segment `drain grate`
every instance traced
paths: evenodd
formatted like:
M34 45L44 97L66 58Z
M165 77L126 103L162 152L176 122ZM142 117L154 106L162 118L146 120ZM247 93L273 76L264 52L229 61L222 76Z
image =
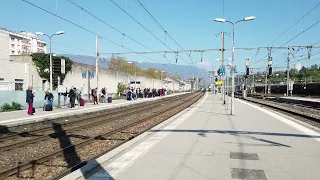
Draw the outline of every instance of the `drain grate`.
M250 160L259 160L259 158L257 154L255 153L250 153L234 152L230 152L230 157L231 159L235 159Z
M264 171L262 170L248 169L236 168L232 168L231 175L233 179L237 179L252 180L268 180L266 176Z

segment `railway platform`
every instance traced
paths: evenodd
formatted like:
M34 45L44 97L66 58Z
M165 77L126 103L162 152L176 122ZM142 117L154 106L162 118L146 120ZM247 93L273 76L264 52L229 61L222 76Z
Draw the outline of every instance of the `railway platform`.
M304 105L311 106L316 108L320 108L320 99L318 98L314 98L298 97L281 97L280 100L285 102L294 103L299 103Z
M99 105L95 105L92 103L88 103L84 106L77 106L74 108L68 108L67 106L63 106L60 108L54 108L53 111L43 111L41 107L36 109L36 113L32 116L28 115L26 110L6 112L0 112L0 125L7 126L7 127L24 124L52 119L57 118L65 117L75 115L79 115L83 113L95 112L96 111L117 107L125 106L137 103L156 100L160 98L164 98L181 94L182 93L176 93L169 95L160 97L152 98L138 98L137 101L128 101L123 99L119 100L115 100L114 99L112 103L100 103Z
M156 179L167 180L175 179L180 180L190 179L205 180L237 179L256 180L307 180L320 179L320 134L298 123L286 116L248 103L241 100L235 100L235 115L229 115L229 110L222 103L221 97L208 92L198 103L180 113L145 133L122 145L110 152L91 162L85 166L62 178L63 179L110 179L125 180L129 179L150 180Z

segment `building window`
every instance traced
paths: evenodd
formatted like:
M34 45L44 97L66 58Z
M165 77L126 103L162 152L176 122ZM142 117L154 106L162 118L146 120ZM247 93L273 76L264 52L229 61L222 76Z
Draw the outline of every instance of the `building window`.
M18 91L23 91L23 79L15 79L15 90Z

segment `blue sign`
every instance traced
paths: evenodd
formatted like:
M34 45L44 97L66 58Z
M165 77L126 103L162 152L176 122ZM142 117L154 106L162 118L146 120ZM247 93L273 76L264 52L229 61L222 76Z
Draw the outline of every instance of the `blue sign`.
M219 75L225 75L225 67L221 67L220 65L219 71Z
M82 79L86 79L87 75L87 71L83 71L85 72L82 72Z
M94 77L94 71L89 71L89 76L92 80Z

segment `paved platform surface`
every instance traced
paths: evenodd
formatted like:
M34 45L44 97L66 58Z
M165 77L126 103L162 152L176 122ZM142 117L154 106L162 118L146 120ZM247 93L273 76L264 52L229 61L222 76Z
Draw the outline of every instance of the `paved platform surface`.
M182 93L177 93L170 95L161 97L151 98L138 98L137 101L128 101L123 99L121 100L115 100L114 99L112 103L101 103L98 105L94 105L93 103L89 103L84 106L77 106L74 108L69 108L66 106L61 106L63 107L58 109L54 107L53 111L43 111L41 107L36 109L36 113L32 116L28 115L26 110L7 112L0 112L0 125L11 126L22 124L30 123L33 122L42 121L49 118L57 118L65 116L74 115L80 114L86 112L86 113L115 107L124 106L136 103L139 103L147 101L152 101L160 98L164 98L181 94Z
M197 104L164 123L156 127L129 143L131 145L124 145L90 163L86 166L62 179L87 179L148 180L226 180L233 179L260 180L311 180L320 179L320 138L319 134L280 115L239 100L235 101L235 115L231 116L225 106L222 105L221 97L209 93ZM98 168L92 170L89 166Z

